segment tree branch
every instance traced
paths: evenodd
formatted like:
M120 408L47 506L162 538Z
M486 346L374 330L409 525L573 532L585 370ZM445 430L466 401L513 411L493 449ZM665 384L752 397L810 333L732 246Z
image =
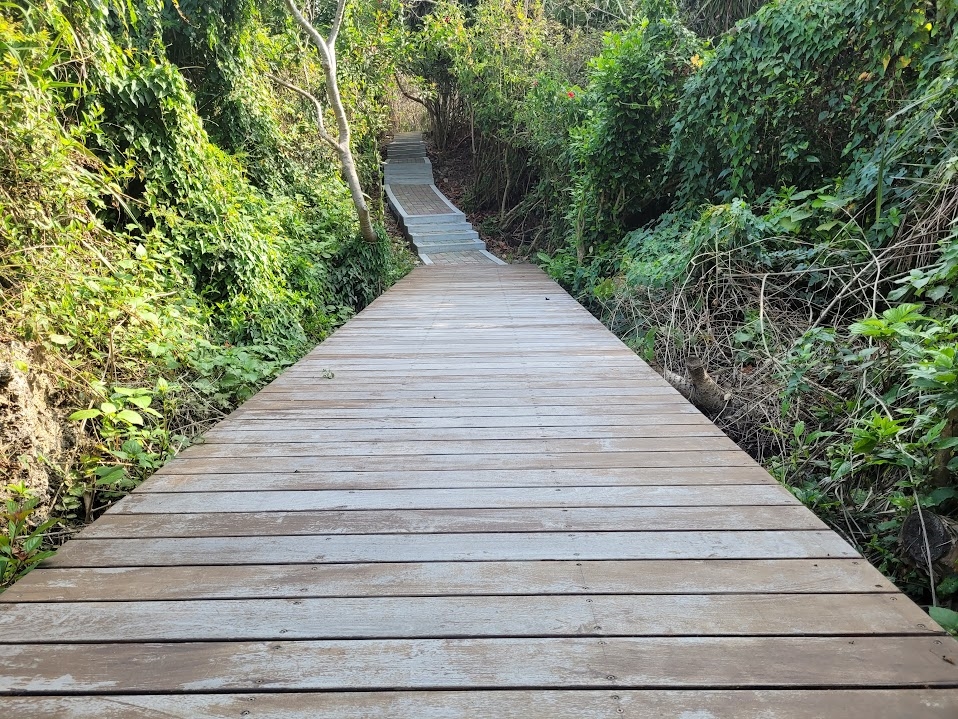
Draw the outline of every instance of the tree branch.
M310 101L314 106L316 111L320 137L338 152L342 150L340 143L329 134L325 126L323 115L323 109L319 100L310 93L303 89L286 81L275 75L268 73L267 75L273 82L293 92Z
M338 3L336 12L327 42L327 47L329 48L331 56L335 56L332 51L335 46L337 39L344 17L347 0L338 0Z
M304 29L321 52L322 56L322 61L327 65L331 65L332 61L330 47L325 39L306 18L293 0L284 0L286 6L298 24ZM340 0L340 5L345 6L345 0ZM339 7L336 12L339 13Z
M419 97L413 95L404 87L398 72L395 72L395 79L398 87L402 95L408 99L417 103L427 108L426 101Z

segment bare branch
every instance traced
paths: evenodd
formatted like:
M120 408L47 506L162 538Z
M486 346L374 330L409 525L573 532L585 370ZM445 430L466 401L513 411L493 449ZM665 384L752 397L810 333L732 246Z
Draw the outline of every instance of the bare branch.
M344 17L346 5L348 0L338 0L337 8L327 43L331 56L335 57L333 50L335 46L337 39Z
M329 134L325 126L323 115L323 109L319 100L313 95L307 91L272 74L266 75L275 83L285 88L298 94L302 97L310 101L315 107L320 137L339 153L342 149L338 141Z
M326 40L316 29L302 13L294 1L295 0L284 0L288 9L298 24L304 29L321 52L323 64L332 65L333 61L329 46ZM340 0L341 5L345 5L345 0Z
M412 95L404 86L398 72L395 72L395 79L398 87L402 95L408 99L426 107L426 102L420 97Z

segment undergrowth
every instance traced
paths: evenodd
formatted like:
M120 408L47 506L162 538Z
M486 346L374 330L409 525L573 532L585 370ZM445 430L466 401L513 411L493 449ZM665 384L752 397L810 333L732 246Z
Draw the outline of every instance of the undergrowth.
M662 369L684 375L686 359L698 356L734 399L713 419L808 505L915 598L953 605L958 589L954 566L931 571L907 555L898 539L903 520L919 506L946 519L958 519L956 312L958 308L958 35L958 4L949 2L796 0L768 3L637 2L613 4L480 2L443 3L409 32L441 50L407 68L433 96L455 95L456 103L433 101L436 123L461 129L446 144L467 143L474 151L473 205L499 214L497 231L512 238L516 252L536 259L638 353ZM492 20L510 29L490 38Z
M312 108L272 87L266 73L276 70L314 87L323 75L279 2L165 0L66 2L0 2L0 339L10 356L1 369L25 388L51 377L53 419L72 426L59 446L27 448L0 440L0 470L7 478L2 580L7 582L54 544L128 492L212 421L249 396L370 301L410 267L410 255L383 234L379 245L363 244L336 158L317 141ZM390 9L363 5L349 14L340 45L343 93L353 116L354 141L369 193L378 188L378 142L388 129L393 67L389 52L375 52ZM42 546L37 539L50 528L48 516L59 526ZM14 412L2 421L21 422Z

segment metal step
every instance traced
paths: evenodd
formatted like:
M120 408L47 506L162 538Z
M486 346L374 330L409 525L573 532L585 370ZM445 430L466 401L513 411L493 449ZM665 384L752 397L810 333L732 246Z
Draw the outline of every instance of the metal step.
M424 234L413 232L410 233L411 238L417 246L423 243L434 242L442 242L448 240L458 241L475 240L479 240L479 234L473 229L468 230L452 231L438 233Z
M485 249L484 243L478 240L470 241L451 241L445 242L415 243L416 248L418 253L427 255L446 252L467 251L480 251Z
M448 233L465 232L475 232L474 227L467 221L461 218L452 217L449 222L439 222L428 224L413 225L408 228L411 233L420 236L427 237L433 235L439 235Z

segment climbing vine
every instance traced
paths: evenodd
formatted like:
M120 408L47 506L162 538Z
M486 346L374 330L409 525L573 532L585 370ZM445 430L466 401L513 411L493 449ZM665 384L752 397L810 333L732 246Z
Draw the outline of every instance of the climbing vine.
M312 108L276 89L266 75L277 68L313 87L321 76L317 60L301 50L302 41L280 2L166 0L67 2L0 2L0 280L1 472L9 481L6 523L13 533L2 573L5 582L33 561L10 564L14 543L18 557L38 556L40 535L55 544L159 467L208 423L248 396L376 296L409 267L406 253L384 236L374 247L362 242L335 156L315 142ZM392 57L367 40L394 18L392 6L354 4L342 27L343 88L364 177L378 179L377 148L390 116L381 99L392 93ZM15 428L42 426L49 430L31 435Z
M958 102L956 84L958 7L954 2L797 0L784 2L491 3L440 3L411 33L441 38L442 56L407 67L427 84L437 76L459 97L459 135L472 151L472 209L499 217L482 230L512 243L511 252L535 258L638 352L669 376L684 376L688 359L702 360L734 400L714 419L799 497L906 589L930 601L953 603L958 592L955 566L928 565L907 540L909 518L918 506L946 524L958 517L958 483L954 410L956 197ZM504 192L501 170L483 164L491 148L513 184ZM493 34L490 17L506 29Z

